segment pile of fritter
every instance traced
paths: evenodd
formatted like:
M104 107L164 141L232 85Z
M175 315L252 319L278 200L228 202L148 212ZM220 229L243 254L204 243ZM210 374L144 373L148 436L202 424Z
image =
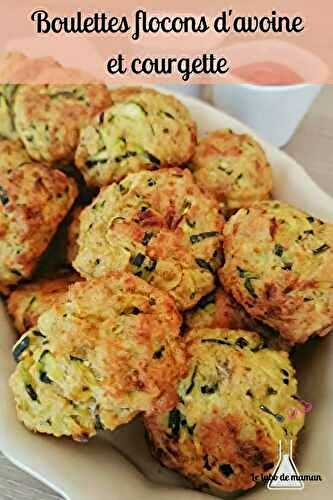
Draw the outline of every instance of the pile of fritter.
M280 442L286 449L291 439L295 443L304 423L305 410L298 394L296 377L289 352L315 335L324 336L333 328L333 226L281 201L273 200L272 170L264 150L253 137L227 129L213 131L198 140L196 124L186 107L176 98L144 87L125 87L111 91L101 84L77 85L0 85L0 287L19 338L13 348L16 368L10 380L19 419L32 431L85 441L103 430L111 431L142 414L153 454L162 464L190 478L196 487L225 492L249 489L256 484L254 478L272 471L277 461Z

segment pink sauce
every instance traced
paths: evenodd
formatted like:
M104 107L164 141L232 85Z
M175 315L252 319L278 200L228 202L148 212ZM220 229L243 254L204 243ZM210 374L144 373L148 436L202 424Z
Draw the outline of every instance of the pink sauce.
M233 74L245 81L252 84L261 85L294 85L304 83L304 79L297 73L287 66L278 63L266 62L259 63L253 63L234 69Z

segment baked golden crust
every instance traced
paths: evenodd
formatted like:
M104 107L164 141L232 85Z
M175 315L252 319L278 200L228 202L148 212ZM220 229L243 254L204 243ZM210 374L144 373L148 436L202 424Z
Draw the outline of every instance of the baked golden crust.
M69 163L74 157L75 150L78 144L80 128L86 125L90 119L111 103L109 91L104 84L89 84L85 85L21 85L16 93L14 107L16 129L30 156L35 160L44 162L48 164L61 163Z
M297 435L304 424L304 406L298 401L295 373L286 353L263 348L262 339L256 333L239 330L201 329L191 331L186 343L186 355L189 361L187 374L178 383L178 402L170 412L152 412L145 416L145 423L155 456L166 466L183 474L192 480L196 486L212 488L221 492L243 490L256 486L252 475L268 474L277 462L279 440L284 450L288 448L290 438L295 445Z
M152 170L162 167L179 166L189 161L193 154L196 142L196 126L188 111L182 103L172 96L160 93L151 89L142 89L136 87L120 89L111 93L114 104L98 116L93 123L81 130L80 140L75 159L77 167L81 170L88 185L100 187L119 181L129 174L144 170Z
M82 212L80 220L79 252L73 263L74 268L86 278L104 276L110 271L125 270L140 276L151 284L170 293L181 310L191 308L206 294L214 288L214 273L220 265L220 240L224 219L219 213L217 203L203 194L194 182L190 171L176 168L170 168L153 172L145 171L127 176L120 184L114 184L102 190L93 203Z
M12 319L15 327L19 334L22 334L36 325L39 317L55 303L64 296L70 285L80 280L80 276L74 272L69 272L57 275L53 277L41 279L36 281L19 286L15 291L10 294L7 303L8 312Z
M285 203L274 201L258 203L248 210L241 210L230 219L224 230L225 265L219 274L224 287L248 312L251 316L260 320L276 330L291 343L302 343L315 334L322 336L328 333L333 327L333 238L333 225L325 223Z
M9 173L19 167L25 163L31 163L31 160L24 147L20 140L0 140L0 173Z
M77 283L71 286L66 296L40 317L36 327L25 334L14 347L13 354L18 363L10 382L15 398L19 418L31 430L58 436L71 436L78 441L93 436L100 429L112 429L133 419L139 412L173 407L176 397L176 381L184 372L184 360L179 333L181 319L173 300L165 293L153 288L142 280L126 273L113 273L104 279L94 279Z
M58 226L69 210L77 195L77 188L75 182L67 177L61 172L57 170L51 170L43 165L35 163L27 163L14 170L5 172L0 170L0 281L4 286L18 283L21 279L30 277L40 257L47 247Z
M11 84L1 84L0 87L0 139L17 139L17 134L14 122L13 107L13 103L16 91L18 86Z
M249 207L256 201L268 199L272 190L272 171L264 151L260 145L250 136L246 134L237 134L229 129L222 129L211 133L200 140L191 162L194 176L201 188L206 190L224 204L227 211L234 211L243 207Z

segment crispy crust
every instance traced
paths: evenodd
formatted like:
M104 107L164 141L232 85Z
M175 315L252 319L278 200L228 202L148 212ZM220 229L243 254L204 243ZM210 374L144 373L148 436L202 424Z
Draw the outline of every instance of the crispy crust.
M160 93L151 89L142 89L136 87L120 89L111 93L114 104L98 116L95 121L81 131L80 140L75 159L77 167L81 170L88 185L100 187L119 181L128 174L144 170L150 170L162 167L180 166L189 161L193 154L196 142L196 126L188 111L182 103L172 96Z
M250 136L246 134L237 134L229 129L222 129L209 134L200 141L191 162L194 176L199 185L213 195L220 202L224 203L227 211L234 211L243 207L249 207L256 201L268 199L272 190L272 171L264 151L260 145Z
M130 175L118 185L114 184L102 190L91 206L87 207L81 214L80 221L79 252L72 266L86 278L106 275L109 271L120 270L130 271L146 280L153 285L170 293L182 311L191 307L214 288L214 273L220 265L220 245L221 233L224 221L218 210L217 203L203 194L194 182L191 174L188 170L174 169L162 169L155 172L148 171Z
M3 286L17 284L21 279L30 277L40 257L48 245L58 226L69 210L77 195L77 188L75 182L67 177L61 172L57 170L50 170L46 166L35 163L27 163L14 170L7 172L0 171L1 200L0 207L0 280Z
M7 306L8 312L14 323L15 327L19 334L22 334L36 325L39 316L47 310L65 295L70 285L80 280L79 274L73 272L60 274L54 277L42 279L37 281L19 286L15 291L11 293L8 299Z
M87 439L103 428L111 430L129 421L142 411L171 408L176 399L175 387L179 376L184 375L184 360L179 333L181 319L173 301L168 295L152 287L137 277L124 273L113 273L104 279L94 279L72 285L65 297L40 317L36 327L21 338L13 351L18 364L10 382L15 397L19 419L31 430L58 436L66 435L78 440Z
M247 210L241 210L229 220L224 229L225 264L219 275L224 286L247 311L252 316L264 322L276 330L291 343L303 343L313 334L326 335L333 326L333 225L324 223L291 206L281 202L262 202Z
M17 91L14 104L15 126L29 154L33 159L49 164L70 162L74 157L75 150L78 144L80 128L86 125L90 119L111 103L108 89L102 84L89 84L85 85L21 85Z
M222 492L229 492L248 489L256 485L252 475L268 474L277 462L279 441L282 442L283 449L287 449L291 438L295 444L297 435L304 424L304 408L298 400L293 398L297 390L295 373L285 352L278 352L262 347L262 341L259 335L241 330L200 329L191 331L186 344L186 355L189 359L187 375L178 383L178 402L170 412L153 412L145 416L145 423L155 456L166 466L179 472L192 480L197 487L206 487ZM290 418L291 413L296 417Z

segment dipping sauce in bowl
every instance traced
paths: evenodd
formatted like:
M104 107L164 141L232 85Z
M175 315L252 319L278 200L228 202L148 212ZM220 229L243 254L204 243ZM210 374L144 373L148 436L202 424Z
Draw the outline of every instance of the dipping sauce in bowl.
M258 85L268 85L275 86L273 85L281 86L301 84L304 83L304 79L297 73L286 65L272 62L261 62L259 63L253 63L236 68L233 72L233 74L248 83Z

